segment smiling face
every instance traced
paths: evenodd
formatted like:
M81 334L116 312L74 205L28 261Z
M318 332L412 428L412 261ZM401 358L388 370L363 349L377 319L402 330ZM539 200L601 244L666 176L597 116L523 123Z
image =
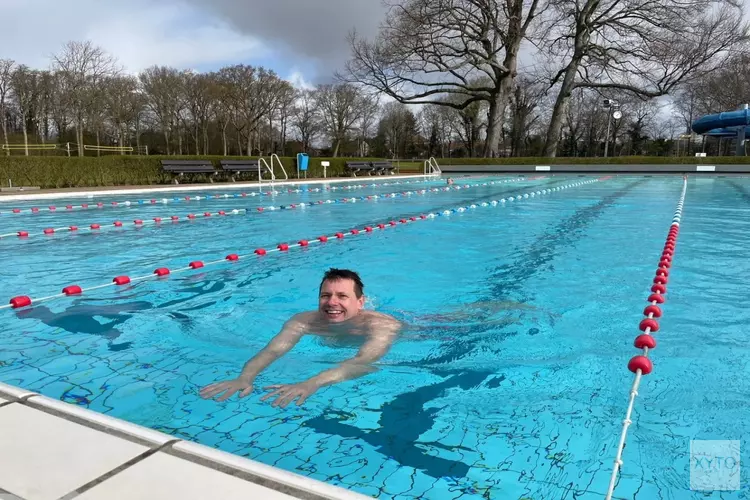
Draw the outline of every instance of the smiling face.
M364 305L365 299L364 295L357 297L354 280L349 279L337 279L333 280L327 280L322 283L319 296L319 311L324 318L331 322L337 323L345 321L357 315Z

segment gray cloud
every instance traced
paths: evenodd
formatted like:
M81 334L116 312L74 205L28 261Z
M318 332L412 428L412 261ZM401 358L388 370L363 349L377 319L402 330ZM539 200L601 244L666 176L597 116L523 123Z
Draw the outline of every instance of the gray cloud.
M318 80L327 78L337 69L342 68L349 55L349 49L346 39L347 33L354 29L363 36L373 38L386 11L380 0L215 0L207 6L204 0L187 0L192 4L225 20L242 33L258 38L283 50L290 58L299 60L307 58L312 59L319 72Z

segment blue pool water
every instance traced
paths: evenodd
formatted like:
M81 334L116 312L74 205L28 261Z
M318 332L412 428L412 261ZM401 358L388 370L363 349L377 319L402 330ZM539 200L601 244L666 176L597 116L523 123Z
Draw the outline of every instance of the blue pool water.
M625 365L637 352L632 344L682 187L680 177L619 176L514 202L478 208L281 253L243 259L125 287L107 287L76 298L58 298L24 310L0 310L0 381L380 498L392 499L601 499L607 488L633 377ZM655 371L642 379L615 497L646 499L703 498L703 493L690 490L690 440L742 440L750 431L746 411L750 390L746 327L750 322L746 276L750 270L750 180L742 178L689 179L679 239L653 358ZM157 267L179 268L192 260L215 260L227 255L372 224L598 178L551 176L483 186L485 182L518 177L476 177L459 179L472 188L257 214L254 207L414 190L444 185L441 180L331 192L286 193L275 198L211 199L184 205L141 205L103 210L9 215L6 209L33 203L0 203L0 234L21 229L38 232L51 225L102 223L248 207L248 215L75 235L65 234L0 240L2 302L15 295L45 296L58 293L63 285L95 286L122 274L145 275ZM204 385L236 376L245 361L263 347L292 313L314 308L321 275L330 267L349 267L361 273L370 308L395 315L410 325L372 375L319 390L301 407L275 408L260 399L265 385L302 381L356 353L355 347L336 347L308 337L261 374L253 396L220 403L196 395ZM747 498L747 466L741 472L743 491L722 492L717 498ZM101 197L106 203L138 196ZM741 458L750 464L744 441Z

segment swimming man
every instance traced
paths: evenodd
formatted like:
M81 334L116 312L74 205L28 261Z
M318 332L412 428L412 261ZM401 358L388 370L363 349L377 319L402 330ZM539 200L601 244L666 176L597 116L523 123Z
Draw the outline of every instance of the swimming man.
M353 358L345 360L336 367L325 371L307 380L294 384L279 384L266 387L274 390L260 399L264 400L276 396L273 406L285 407L298 397L297 406L302 405L308 397L322 387L362 376L376 370L370 365L386 354L402 328L402 324L392 316L363 309L365 301L364 286L358 274L352 271L343 269L331 269L325 273L319 288L319 302L317 311L302 312L291 317L267 346L245 364L238 378L208 385L200 391L201 398L211 398L222 393L216 401L224 401L239 392L239 398L247 397L252 391L255 379L262 370L292 349L304 335L309 334L332 338L356 338L363 342L358 352Z

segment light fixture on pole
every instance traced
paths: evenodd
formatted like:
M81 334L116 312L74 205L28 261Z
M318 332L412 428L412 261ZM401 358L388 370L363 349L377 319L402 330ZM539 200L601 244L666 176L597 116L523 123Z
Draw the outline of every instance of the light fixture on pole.
M622 116L622 112L618 109L619 105L616 101L610 100L605 100L605 107L611 106L611 109L615 109L614 113L610 111L608 113L608 119L607 134L605 144L604 158L608 157L608 148L610 136L611 119L619 120Z

